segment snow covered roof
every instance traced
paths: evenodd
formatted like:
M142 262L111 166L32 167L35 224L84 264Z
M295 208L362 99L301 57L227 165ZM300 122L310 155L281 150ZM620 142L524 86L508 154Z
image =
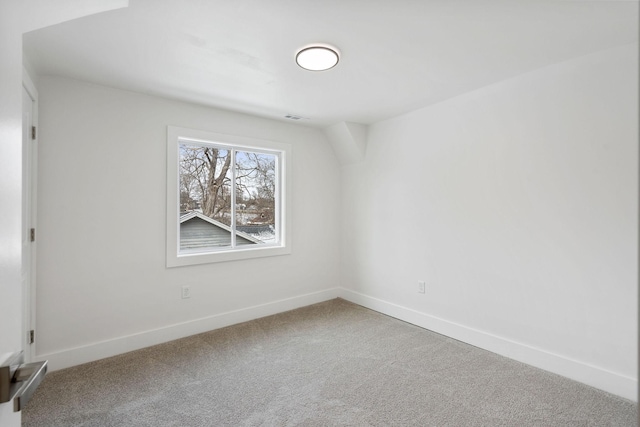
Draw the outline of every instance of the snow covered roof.
M223 223L208 217L200 212L194 211L180 215L180 249L187 249L221 246L226 246L230 244L231 238L231 227ZM238 245L263 243L261 241L250 235L244 232L236 230L236 241Z

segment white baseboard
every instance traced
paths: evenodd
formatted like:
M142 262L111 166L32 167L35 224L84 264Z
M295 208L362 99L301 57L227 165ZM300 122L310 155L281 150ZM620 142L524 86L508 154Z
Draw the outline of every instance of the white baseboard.
M302 307L339 297L359 305L458 340L501 355L566 377L636 402L638 401L638 383L636 379L612 372L501 337L497 336L392 303L343 288L334 288L326 290L245 308L152 330L46 354L37 355L35 360L49 360L49 371L58 370L136 350L165 342Z
M638 401L638 382L636 378L629 377L540 349L536 348L485 332L439 318L408 308L347 289L341 288L338 296L348 301L452 338L492 352L565 377L636 402Z
M244 322L337 298L340 292L338 288L333 288L327 290L303 295L219 314L143 332L55 352L37 355L35 359L39 361L48 360L49 371L54 371L136 350L158 344Z

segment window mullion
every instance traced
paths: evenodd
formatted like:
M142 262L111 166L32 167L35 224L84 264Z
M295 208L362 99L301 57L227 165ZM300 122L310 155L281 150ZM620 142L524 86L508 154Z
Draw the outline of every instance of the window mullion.
M236 247L236 189L236 150L231 148L231 193L230 197L231 203L231 247L234 248Z
M274 214L274 221L276 236L276 243L280 244L282 240L281 218L282 212L281 207L282 201L280 189L281 188L282 172L282 168L280 164L282 154L278 154L280 155L275 156L275 168L276 172L275 177L275 188L274 195L275 199Z

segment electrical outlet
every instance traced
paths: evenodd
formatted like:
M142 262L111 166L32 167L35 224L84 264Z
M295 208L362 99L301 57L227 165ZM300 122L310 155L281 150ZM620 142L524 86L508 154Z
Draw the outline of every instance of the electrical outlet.
M425 292L425 287L426 285L424 281L418 281L418 293L420 293L424 294Z
M189 286L182 286L181 289L181 295L182 299L185 299L190 298L191 295Z

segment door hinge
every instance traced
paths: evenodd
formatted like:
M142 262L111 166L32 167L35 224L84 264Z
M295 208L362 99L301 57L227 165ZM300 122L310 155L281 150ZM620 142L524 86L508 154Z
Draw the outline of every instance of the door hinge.
M32 126L31 129L31 136L32 140L35 140L36 138L37 133L36 126Z
M33 344L35 341L35 332L34 330L30 330L29 332L29 336L28 338L29 344Z
M33 242L35 241L35 228L31 228L30 231L30 241Z

